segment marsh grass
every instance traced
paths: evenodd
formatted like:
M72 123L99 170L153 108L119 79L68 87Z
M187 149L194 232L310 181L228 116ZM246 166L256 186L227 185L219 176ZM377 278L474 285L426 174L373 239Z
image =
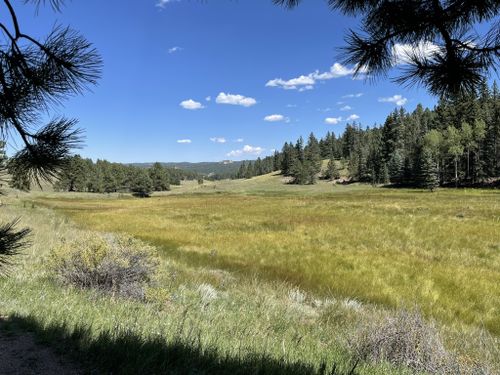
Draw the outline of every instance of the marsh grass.
M420 192L394 192L356 187L352 190L341 188L330 194L318 191L304 195L300 193L182 194L139 200L119 196L23 195L20 200L12 198L0 210L3 219L21 216L23 224L33 229L32 245L11 268L12 277L0 280L0 313L10 317L11 326L34 331L40 339L66 353L69 347L76 358L104 372L127 373L183 372L186 368L195 373L329 373L333 369L340 374L348 372L359 358L349 347L349 340L360 326L392 316L394 306L415 305L416 299L425 309L426 320L437 318L436 328L447 350L454 354L466 373L478 364L487 364L494 370L499 371L498 338L481 324L481 309L490 309L490 321L495 322L497 301L487 296L499 296L492 281L498 278L498 256L486 246L496 244L497 238L494 234L498 204L495 195L488 192L460 194L446 192L427 201ZM156 245L161 255L158 276L146 290L145 302L111 296L98 290L64 287L47 265L52 250L65 241L77 238L89 230L104 232L126 232ZM479 303L479 309L465 297L462 302L444 286L461 280L451 272L440 277L434 271L439 266L451 271L454 265L477 272L478 285L471 279L466 287ZM386 361L368 359L357 364L357 374L411 374L412 370ZM466 234L484 228L474 239L453 249L448 242L460 245L460 230L441 234L434 226L450 231L454 221L467 223ZM454 318L448 308L460 308L475 319ZM431 218L434 224L418 229L407 226L426 222L425 218ZM427 296L437 291L442 294L429 308ZM419 283L437 277L425 286L427 293L416 293L424 288ZM429 236L420 239L415 234L426 231ZM482 276L484 270L490 270L491 280ZM455 217L458 210L464 218Z
M500 195L493 191L455 191L445 190L432 194L422 191L358 188L350 190L342 188L326 195L320 190L315 194L186 194L152 198L147 200L58 198L40 199L36 202L59 210L85 228L102 231L123 231L156 245L165 256L191 266L217 268L270 280L282 280L323 296L331 294L392 307L420 306L425 316L435 318L451 326L483 327L495 334L500 334Z

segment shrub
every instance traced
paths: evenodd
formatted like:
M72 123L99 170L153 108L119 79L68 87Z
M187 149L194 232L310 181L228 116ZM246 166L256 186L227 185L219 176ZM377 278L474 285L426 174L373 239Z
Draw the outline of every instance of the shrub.
M144 299L146 284L150 282L155 273L158 261L155 255L155 249L134 238L122 235L101 235L93 233L87 233L69 242L64 242L52 251L51 258L51 265L56 275L63 283L72 285L82 288L93 288L132 298Z
M372 321L363 324L350 340L350 346L361 359L376 362L389 362L395 365L402 365L418 371L435 374L457 373L457 365L453 358L444 347L439 333L434 325L427 323L418 311L402 311L378 321Z

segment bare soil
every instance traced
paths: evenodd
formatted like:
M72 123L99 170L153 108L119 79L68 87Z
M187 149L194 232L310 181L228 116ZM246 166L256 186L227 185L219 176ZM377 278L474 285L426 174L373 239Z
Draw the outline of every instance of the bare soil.
M83 369L69 360L58 355L49 348L42 345L36 342L34 336L30 333L19 332L12 333L0 329L0 375L26 375L43 374L49 375L53 374L64 375L68 374L75 375L84 374Z

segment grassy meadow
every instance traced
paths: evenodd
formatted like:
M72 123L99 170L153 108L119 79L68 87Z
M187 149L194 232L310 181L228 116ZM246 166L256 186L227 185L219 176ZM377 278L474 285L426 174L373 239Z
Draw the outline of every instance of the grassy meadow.
M493 190L459 190L443 189L437 192L376 188L361 185L335 186L322 182L314 186L283 185L279 177L267 175L245 181L206 182L203 186L191 183L148 199L138 199L125 195L39 193L12 195L1 210L2 218L22 217L22 223L34 229L34 243L12 268L10 277L0 281L0 312L13 318L13 324L37 331L41 338L51 342L70 343L81 360L92 358L102 369L130 373L144 370L139 363L157 363L150 356L178 356L180 360L161 364L177 374L188 368L204 368L209 373L326 373L335 363L347 372L355 359L348 349L352 330L364 321L371 321L402 308L419 308L429 321L436 321L446 345L465 363L487 364L492 371L499 370L500 302L500 194ZM155 246L162 261L147 303L104 295L95 291L59 286L47 268L50 251L58 242L89 232L124 232ZM411 373L386 363L363 362L356 367L359 374ZM128 350L137 354L135 363L127 362L119 353L124 347L109 345L125 340ZM146 353L139 348L155 348Z
M274 280L283 280L324 296L341 296L394 307L420 306L426 314L450 324L465 324L473 326L483 326L493 333L500 335L500 194L492 191L463 191L443 190L435 194L422 191L406 191L386 189L335 187L326 184L307 194L289 191L282 195L275 192L250 194L186 194L146 199L109 199L103 200L56 197L36 201L62 212L84 228L106 232L125 232L154 244L168 257L192 266L204 266L223 269ZM325 188L330 188L329 194L321 191Z

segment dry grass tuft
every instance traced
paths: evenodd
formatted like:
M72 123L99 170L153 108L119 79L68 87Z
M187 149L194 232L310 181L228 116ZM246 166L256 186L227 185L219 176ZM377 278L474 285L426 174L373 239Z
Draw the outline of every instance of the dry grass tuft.
M476 364L467 366L459 364L455 356L445 348L440 334L434 323L425 320L418 310L401 310L392 315L387 315L381 319L362 323L349 340L349 345L356 355L363 360L375 363L381 363L388 362L397 366L404 366L418 372L423 372L433 374L489 374L488 370Z

